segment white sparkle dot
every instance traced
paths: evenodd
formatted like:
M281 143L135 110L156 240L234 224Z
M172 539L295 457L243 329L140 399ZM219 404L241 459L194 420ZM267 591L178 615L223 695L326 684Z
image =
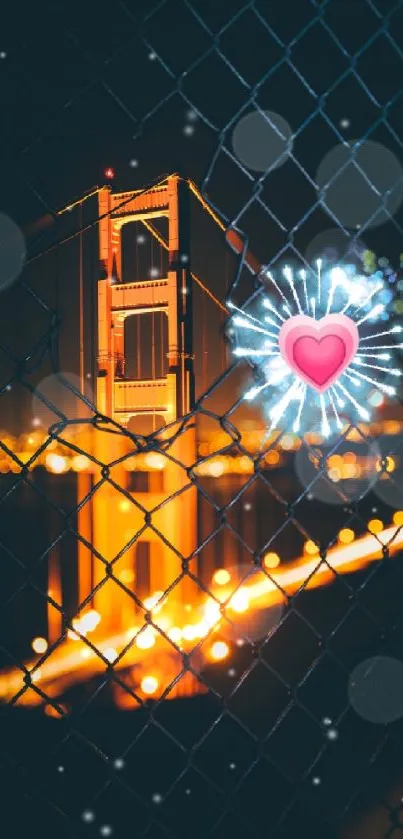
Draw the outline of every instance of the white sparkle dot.
M59 773L63 773L64 771L64 766L60 766L62 765L58 766L58 771Z
M1 51L0 54L0 59L5 59L7 57L7 53L3 51Z
M100 829L100 834L103 836L111 836L113 832L113 830L111 826L107 825L103 825Z
M123 768L125 764L123 759L122 758L118 758L116 759L115 759L113 764L115 769L119 770Z
M236 768L236 764L232 762L232 763L229 764L229 768L232 770L234 770Z
M186 116L189 121L193 122L197 121L198 117L197 113L193 109L189 109L187 112Z
M328 717L324 717L322 721L324 726L330 726L332 724L332 720Z
M244 510L249 511L252 509L252 506L249 502L244 504Z
M138 161L139 160L134 159L130 160L130 165L132 168L136 168L138 165Z
M346 118L343 118L340 122L340 126L345 129L350 127L350 120Z
M186 254L181 254L180 259L180 260L183 264L187 264L189 261L189 256Z
M377 513L378 509L375 507L373 508L372 508L371 512L373 513Z
M236 670L234 668L230 668L228 671L228 675L231 677L235 677L236 675Z
M190 136L194 134L194 127L191 125L185 125L183 129L183 131L186 136Z
M93 821L95 817L93 812L88 810L87 810L82 813L82 818L85 822L89 823Z
M86 376L87 379L90 379L91 377L91 373L87 373Z
M191 791L190 789L186 789L185 792L186 795L188 795L192 792Z
M236 644L239 648L240 647L244 646L245 642L243 638L239 638L236 640Z
M329 729L327 733L327 736L329 740L336 740L338 737L338 732L334 729Z
M321 781L322 780L318 777L314 777L312 780L313 785L317 786L320 785Z
M157 56L155 52L151 51L149 54L148 58L153 61L154 60L158 57Z
M146 242L146 238L144 234L139 234L136 238L137 243L139 244L143 244Z
M160 804L162 801L162 795L158 793L155 793L152 797L152 799L153 803L158 804Z
M6 387L6 391L11 391L11 385L7 385Z
M155 278L159 276L159 272L158 268L152 267L154 268L151 268L149 273L150 277Z

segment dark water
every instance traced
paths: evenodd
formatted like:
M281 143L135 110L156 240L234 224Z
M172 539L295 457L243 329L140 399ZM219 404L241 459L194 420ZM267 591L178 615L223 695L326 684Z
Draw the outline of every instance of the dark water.
M225 667L207 667L201 675L208 689L207 695L161 703L148 702L139 712L118 712L109 706L109 674L66 696L71 712L63 722L46 718L42 712L2 708L1 761L4 777L2 810L5 824L10 820L14 836L26 836L28 829L42 836L100 836L100 825L111 825L116 837L234 838L265 837L325 839L344 839L348 822L346 811L353 802L364 810L402 775L403 728L400 720L387 727L366 722L348 705L348 679L357 663L378 653L400 658L403 647L402 612L402 561L399 557L374 563L361 572L337 577L331 586L297 594L286 606L278 630L265 640L236 649L231 660L232 677ZM2 503L0 525L2 582L0 620L1 658L5 667L28 656L33 635L46 635L47 548L61 533L60 554L64 600L68 611L77 606L76 545L68 524L74 527L74 516L67 518L75 503L75 476L53 477L39 469L32 475L36 489L19 484L14 477L2 477L2 494L15 488ZM207 578L228 554L239 563L250 562L253 551L275 550L285 563L299 555L307 535L329 544L354 513L350 526L359 534L376 506L376 516L388 523L392 514L371 492L352 509L325 505L312 498L290 507L300 491L291 462L288 467L266 475L269 485L260 478L233 503L245 480L232 475L221 480L203 479L202 486L220 510L204 499L199 506L199 541L223 524L222 511L245 545L223 525L201 558L200 575ZM328 740L322 719L329 717L338 735L334 743ZM86 808L96 813L95 822L85 824L80 816ZM112 761L122 756L124 768L116 771ZM50 497L64 512L55 511L44 496ZM290 519L290 512L298 518L298 527ZM383 839L367 833L365 839Z

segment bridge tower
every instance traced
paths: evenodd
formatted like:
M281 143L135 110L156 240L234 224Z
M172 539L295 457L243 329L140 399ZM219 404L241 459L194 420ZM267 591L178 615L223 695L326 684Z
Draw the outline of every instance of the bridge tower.
M194 399L194 383L192 337L192 290L189 257L188 185L176 175L145 191L113 193L108 186L99 191L99 250L101 277L98 282L96 407L99 412L126 427L133 416L162 416L165 425L174 424L171 429L159 431L158 438L171 439L179 429L177 421L191 411ZM175 440L158 454L165 464L158 476L151 471L147 474L147 489L133 491L130 486L130 474L123 464L110 465L109 475L79 512L78 532L95 550L79 542L79 600L81 604L95 587L93 606L102 614L102 628L117 631L132 624L134 611L133 601L115 580L105 579L107 569L97 553L109 563L119 557L113 564L113 573L129 590L138 594L139 562L148 564L149 594L168 589L182 574L182 557L186 558L195 550L197 534L196 490L190 482L185 469L196 461L196 430L190 421ZM125 361L124 328L126 317L161 311L167 319L168 347L168 372L164 378L132 379L124 377ZM125 283L122 276L122 227L136 220L152 226L152 219L166 217L168 224L168 268L166 277ZM122 435L96 430L92 436L92 453L101 463L112 464L130 450L135 451L134 444ZM99 478L87 473L79 473L79 497L83 498ZM185 575L172 592L172 602L185 602L190 583ZM128 501L116 487L123 488L133 501ZM129 549L123 550L129 539L135 540ZM194 572L198 572L193 559L189 567Z

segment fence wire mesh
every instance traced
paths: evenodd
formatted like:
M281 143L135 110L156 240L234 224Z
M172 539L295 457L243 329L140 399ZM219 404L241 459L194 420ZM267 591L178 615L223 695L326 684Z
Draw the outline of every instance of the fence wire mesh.
M372 424L349 427L325 458L319 445L281 431L262 450L247 429L265 426L259 413L242 412L241 386L254 372L224 353L223 310L229 301L246 308L261 292L261 278L248 267L248 252L270 269L290 260L304 266L320 255L359 262L375 253L395 289L395 315L399 309L403 181L401 108L403 3L389 0L251 2L198 0L131 1L105 6L71 4L10 19L1 56L4 69L3 206L0 235L12 238L11 263L0 268L2 293L1 391L4 431L0 440L2 595L1 635L2 761L5 776L3 813L17 835L38 834L171 837L395 837L402 833L402 568L398 549L402 521L400 400ZM74 201L109 163L116 171L113 189L145 188L173 170L197 183L207 207L221 220L225 235L237 231L244 245L238 254L192 209L192 266L221 308L195 288L196 403L189 415L172 424L167 434L129 432L94 409L98 210ZM158 467L143 486L134 465L132 488L122 488L112 474L118 458L99 462L82 438L89 432L127 440L121 463L148 455L165 458L166 469L183 468L198 502L196 550L180 557L135 492L158 491ZM177 587L185 582L188 599L178 619L186 622L200 600L210 603L202 637L182 636L158 619L146 558L137 556L137 580L119 573L119 560L139 542L149 529L180 563L156 601L178 610ZM134 504L145 520L114 557L104 557L79 526L79 513L108 483L122 504ZM248 574L272 586L278 600L256 618L221 604L213 576L228 569L239 593ZM113 628L114 609L130 609L138 624L135 633L127 623L124 637L109 632L107 645L93 641L94 600L107 589L100 625ZM329 551L367 535L377 541L367 563L357 554L355 574L331 566ZM175 445L196 424L200 437L196 462L177 462ZM80 600L77 559L80 542L94 562L88 595ZM79 303L86 312L84 395L80 386L76 351ZM284 569L305 551L305 569L292 590L280 584L274 568ZM329 479L329 455L352 467L342 489ZM80 460L96 477L78 499ZM56 639L46 642L47 620L61 623ZM158 378L167 372L163 356L146 375ZM135 341L145 355L151 321ZM353 482L358 458L364 459L364 480ZM155 277L155 255L152 249L143 268ZM93 626L77 623L77 616L92 610ZM242 461L238 474L225 473L230 459ZM301 461L316 457L314 478ZM32 406L46 432L32 427ZM77 280L81 264L82 298L75 299ZM124 666L133 650L142 660ZM87 679L85 665L96 661Z

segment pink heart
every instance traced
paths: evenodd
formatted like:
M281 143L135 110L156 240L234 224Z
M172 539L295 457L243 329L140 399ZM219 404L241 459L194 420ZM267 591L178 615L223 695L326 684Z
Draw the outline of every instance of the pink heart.
M282 324L279 335L279 347L282 356L290 368L296 372L298 376L321 393L329 388L349 365L357 350L359 342L359 333L356 324L348 317L342 314L327 316L318 321L305 315L298 315L290 318Z

